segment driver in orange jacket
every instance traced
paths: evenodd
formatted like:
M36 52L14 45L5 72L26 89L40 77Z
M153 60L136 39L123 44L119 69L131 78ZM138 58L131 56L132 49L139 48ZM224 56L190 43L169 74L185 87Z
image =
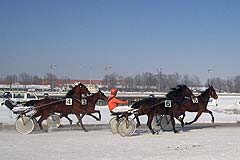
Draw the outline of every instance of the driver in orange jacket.
M131 107L125 106L117 106L123 104L128 104L128 101L126 100L121 100L117 98L116 97L118 90L116 88L112 88L110 91L110 96L108 98L108 105L110 112L115 112L113 113L120 112L125 112L132 109Z

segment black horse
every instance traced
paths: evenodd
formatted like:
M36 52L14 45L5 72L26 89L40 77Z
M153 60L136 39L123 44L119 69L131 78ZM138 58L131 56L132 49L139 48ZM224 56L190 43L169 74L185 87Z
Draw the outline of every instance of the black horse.
M179 85L176 87L171 89L167 96L163 98L158 98L152 97L146 98L137 102L132 105L132 108L137 109L139 109L138 113L134 114L137 121L137 126L140 126L140 122L138 116L145 115L149 116L148 117L147 125L153 135L156 133L152 128L151 124L154 116L158 114L163 115L170 115L174 133L175 133L179 132L175 129L175 122L174 117L176 109L175 109L180 103L184 103L185 99L192 100L190 99L194 96L190 89L185 85ZM176 102L177 97L180 98ZM170 107L166 106L169 105ZM177 117L175 117L175 118L179 118Z

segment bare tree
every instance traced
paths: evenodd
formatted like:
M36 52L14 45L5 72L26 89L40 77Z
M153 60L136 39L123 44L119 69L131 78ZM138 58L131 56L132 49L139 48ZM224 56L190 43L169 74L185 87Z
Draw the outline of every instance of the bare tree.
M235 76L234 79L234 90L232 91L236 92L239 92L240 90L240 74L239 76Z
M24 73L22 73L19 75L21 84L23 84L25 87L26 90L26 85L31 83L32 81L32 76L28 75L30 74Z
M42 81L43 83L43 78L38 77L37 75L36 75L32 77L32 83L35 84L43 84Z
M4 80L10 85L10 90L12 88L12 84L17 81L17 75L7 75Z
M51 84L51 89L52 91L55 87L56 86L55 81L57 80L57 76L51 73L46 73L46 74L45 78L48 84Z

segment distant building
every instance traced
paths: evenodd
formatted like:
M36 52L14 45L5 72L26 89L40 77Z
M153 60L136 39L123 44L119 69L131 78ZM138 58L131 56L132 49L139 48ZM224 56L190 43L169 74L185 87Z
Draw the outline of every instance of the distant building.
M72 86L76 84L77 83L81 83L85 85L89 90L92 93L96 93L99 89L98 85L99 86L100 86L104 83L103 82L102 80L69 80L63 79L59 79L57 80L56 81L56 87L58 87L62 89L63 90L69 90L70 86Z

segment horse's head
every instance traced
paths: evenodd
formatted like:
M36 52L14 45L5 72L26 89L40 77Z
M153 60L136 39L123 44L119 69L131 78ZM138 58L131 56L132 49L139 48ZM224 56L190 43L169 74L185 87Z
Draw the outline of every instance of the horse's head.
M217 95L215 90L213 86L211 85L210 87L210 84L208 89L207 89L210 96L211 97L215 99L219 98L218 97L218 95Z
M98 99L107 100L107 98L104 93L100 90L96 93Z
M185 85L179 85L179 87L180 87L182 91L182 95L185 95L187 97L194 98L195 96L189 88Z
M87 95L91 93L90 92L86 86L81 83L76 84L70 91L69 89L69 92L65 95L68 96L73 96L71 95L81 96L83 94Z
M90 94L92 93L89 91L89 90L84 84L80 83L76 86L78 86L78 91L76 91L82 94L87 94L85 95Z

